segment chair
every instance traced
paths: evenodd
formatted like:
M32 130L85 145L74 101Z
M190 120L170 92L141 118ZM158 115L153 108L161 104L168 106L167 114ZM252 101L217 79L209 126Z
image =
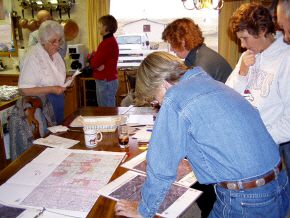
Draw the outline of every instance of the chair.
M10 144L10 156L13 161L15 159L32 145L34 140L40 137L43 137L48 133L47 126L51 126L56 125L52 107L46 96L39 97L35 96L25 96L17 100L15 106L12 110L8 123L9 130Z
M131 96L135 89L136 77L136 70L128 69L124 68L123 70L122 68L123 74L124 82L126 93L123 93L118 96L119 98L119 105L124 106L128 106L128 104L132 105L132 100L128 101L130 102L129 104L127 100L125 100L126 104L125 102L124 104L124 99L128 98L128 96L129 96L131 100Z
M41 119L41 114L39 119L39 113L41 113L42 109L43 109L41 100L39 97L33 96L24 96L22 102L25 114L30 127L32 127L33 138L35 139L40 138L42 134L40 134L40 129L42 129L42 126L39 124L47 126L47 124L44 124Z

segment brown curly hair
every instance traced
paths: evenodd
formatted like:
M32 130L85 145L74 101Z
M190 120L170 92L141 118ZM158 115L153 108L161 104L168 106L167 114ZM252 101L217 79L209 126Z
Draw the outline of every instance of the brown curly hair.
M204 40L204 38L200 29L198 25L194 23L194 21L188 18L180 18L182 19L178 19L167 25L162 34L162 39L166 42L170 43L173 48L178 49L183 49L182 43L184 40L185 46L184 44L185 49L190 50L191 50L198 47L203 44Z
M230 19L229 24L229 28L232 33L235 34L240 31L247 30L250 34L254 36L258 36L261 31L265 31L265 35L272 34L270 33L275 34L275 25L272 19L272 17L270 11L259 3L247 3L243 4L235 11Z

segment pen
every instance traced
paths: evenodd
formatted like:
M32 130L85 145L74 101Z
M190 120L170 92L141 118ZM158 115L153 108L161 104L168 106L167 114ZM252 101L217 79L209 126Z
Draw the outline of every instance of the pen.
M140 127L147 126L144 124L135 124L137 125L133 124L133 125L128 124L128 126L133 127Z
M121 162L122 163L124 163L128 156L128 154L126 154L123 158Z
M35 216L34 217L34 218L38 218L39 217L43 214L46 209L43 207L41 211Z
M123 115L124 115L135 106L131 105L122 113L120 114Z
M78 132L83 132L83 130L77 129L69 129L69 131Z

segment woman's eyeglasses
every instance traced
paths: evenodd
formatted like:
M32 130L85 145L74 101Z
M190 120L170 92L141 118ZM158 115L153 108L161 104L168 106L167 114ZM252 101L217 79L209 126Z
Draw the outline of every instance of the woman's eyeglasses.
M62 39L52 39L47 41L52 45L57 45L55 44L61 45L63 43Z

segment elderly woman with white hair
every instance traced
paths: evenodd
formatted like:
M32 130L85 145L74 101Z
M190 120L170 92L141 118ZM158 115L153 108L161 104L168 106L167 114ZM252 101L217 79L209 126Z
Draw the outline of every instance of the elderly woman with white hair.
M56 120L59 125L64 120L64 92L67 88L63 87L66 79L66 70L64 61L58 52L60 46L64 41L64 32L62 26L55 21L48 20L42 23L39 29L39 42L27 52L20 65L20 74L18 86L21 93L25 96L35 96L46 95L51 103L52 104Z

